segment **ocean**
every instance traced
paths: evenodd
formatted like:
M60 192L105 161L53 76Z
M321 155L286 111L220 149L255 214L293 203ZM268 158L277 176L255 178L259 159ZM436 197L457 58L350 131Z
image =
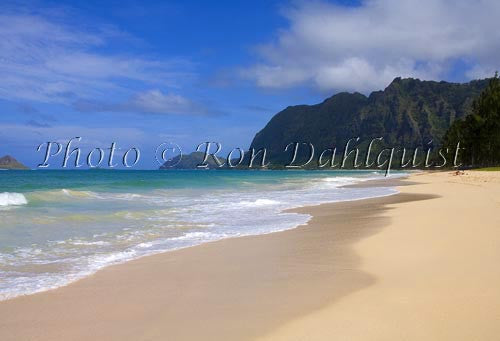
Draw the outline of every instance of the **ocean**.
M31 171L0 171L0 300L57 288L94 273L104 267L149 255L231 237L263 234L290 229L306 223L310 219L310 215L282 212L287 209L329 202L352 200L395 194L396 190L388 187L344 188L344 185L383 177L383 172L365 171L303 171L184 170L150 171L120 170L35 170ZM394 172L395 177L403 173Z

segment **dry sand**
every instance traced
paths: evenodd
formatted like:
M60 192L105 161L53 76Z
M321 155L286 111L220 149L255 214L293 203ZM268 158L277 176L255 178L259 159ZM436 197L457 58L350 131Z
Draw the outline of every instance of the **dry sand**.
M425 174L411 177L420 184L399 187L401 194L383 198L324 205L300 209L313 215L309 224L293 230L260 236L231 239L149 257L105 269L92 276L60 289L0 302L0 340L242 340L259 338L278 340L496 340L500 332L500 173L471 173L456 178L448 173Z
M266 336L263 340L500 340L500 172L471 172L463 176L454 176L449 173L426 174L412 177L423 184L399 188L402 193L433 193L441 196L432 200L389 205L392 209L386 213L391 223L380 232L354 244L354 252L362 258L361 270L377 278L373 285L346 296L322 309L289 322Z

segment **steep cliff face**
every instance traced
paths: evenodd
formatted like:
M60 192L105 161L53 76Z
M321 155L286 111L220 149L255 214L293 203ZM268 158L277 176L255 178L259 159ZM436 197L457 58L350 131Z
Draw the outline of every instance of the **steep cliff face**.
M292 142L311 142L319 151L331 147L343 147L349 138L360 137L360 141L366 141L376 137L383 137L386 145L412 147L423 146L433 139L435 145L439 145L448 128L455 119L464 117L470 113L472 102L487 85L487 80L479 80L463 84L396 78L385 90L372 93L367 97L359 93L339 93L316 105L301 105L289 107L275 115L270 121L254 138L250 148L267 148L270 160L274 163L283 163L289 160L290 155L282 152L286 145Z

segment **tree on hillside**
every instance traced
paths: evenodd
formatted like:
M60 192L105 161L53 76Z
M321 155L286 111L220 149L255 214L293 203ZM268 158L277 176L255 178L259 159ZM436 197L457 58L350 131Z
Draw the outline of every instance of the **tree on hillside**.
M491 80L486 88L474 102L472 109L472 114L468 115L464 120L458 120L453 123L445 135L445 145L453 150L459 141L462 148L466 148L461 153L461 160L463 164L470 166L490 166L500 164L500 80L497 72Z

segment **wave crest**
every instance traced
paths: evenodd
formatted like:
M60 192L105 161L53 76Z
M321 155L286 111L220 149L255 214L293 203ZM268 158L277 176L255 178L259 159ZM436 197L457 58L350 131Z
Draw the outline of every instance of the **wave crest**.
M4 192L0 194L0 206L9 206L22 205L26 205L28 202L24 195L20 193L16 193Z

